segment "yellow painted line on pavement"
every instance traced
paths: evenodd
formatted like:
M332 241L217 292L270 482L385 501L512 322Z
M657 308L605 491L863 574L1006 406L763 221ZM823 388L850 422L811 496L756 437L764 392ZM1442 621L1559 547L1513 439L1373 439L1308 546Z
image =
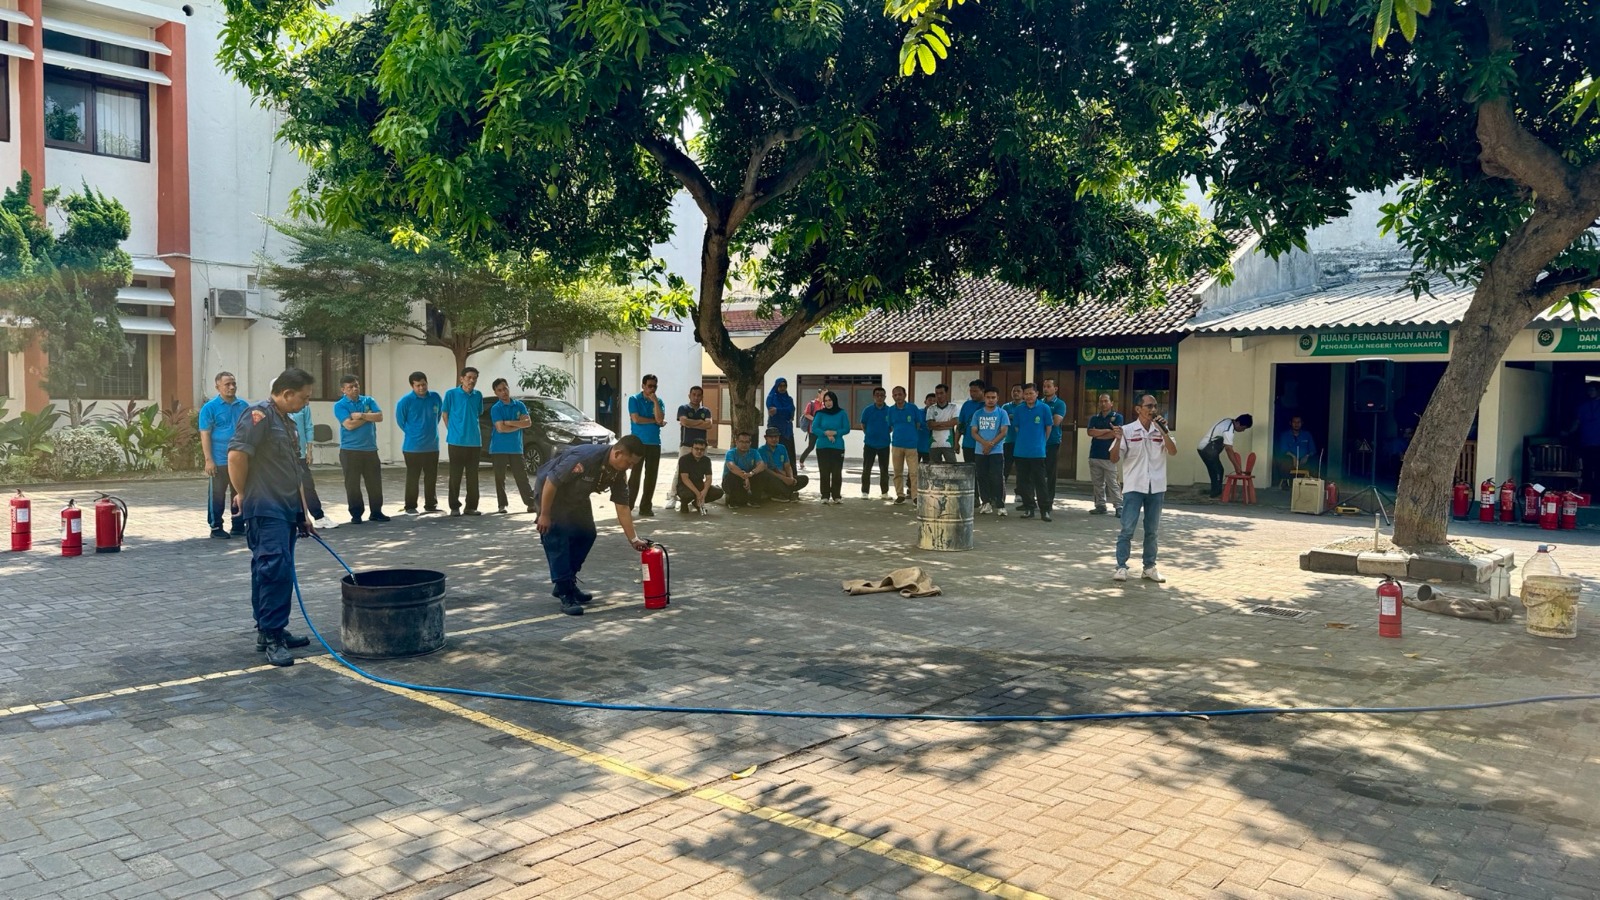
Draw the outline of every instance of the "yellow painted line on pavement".
M765 821L871 853L925 873L942 877L979 891L1008 900L1048 900L1046 895L1033 892L995 877L807 817L751 802L713 787L695 788L693 784L675 776L654 772L609 755L602 754L423 692L370 681L325 656L307 660L312 664L457 717L600 768L680 794L686 794Z
M212 673L137 686L120 688L66 699L43 701L0 709L0 718L36 712L59 712L79 704L165 689L271 670L274 666L263 665L253 667Z

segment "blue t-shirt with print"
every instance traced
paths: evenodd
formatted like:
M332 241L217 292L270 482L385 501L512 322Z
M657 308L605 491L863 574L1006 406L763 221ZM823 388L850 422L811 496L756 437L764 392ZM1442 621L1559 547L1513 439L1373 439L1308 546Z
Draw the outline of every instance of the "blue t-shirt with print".
M890 407L886 405L881 407L875 403L866 407L861 414L861 421L864 437L864 446L877 449L890 447L891 433L889 414Z
M761 453L753 448L742 451L736 448L726 452L724 469L725 474L732 475L734 465L746 473L753 471L763 461Z
M1065 418L1067 410L1065 401L1058 395L1054 399L1039 398L1038 402L1050 407L1053 416L1059 416ZM1054 425L1047 440L1047 445L1056 445L1062 443L1063 439L1062 428L1058 425Z
M1045 457L1048 436L1053 426L1053 412L1048 405L1036 401L1031 407L1024 403L1017 413L1012 425L1017 431L1017 442L1014 446L1013 453L1016 458L1031 459Z
M1107 430L1124 424L1124 419L1120 413L1114 410L1108 414L1092 416L1088 421L1087 428L1094 430ZM1104 438L1091 438L1090 442L1089 459L1109 460L1109 450L1115 439L1110 437Z
M975 448L975 442L971 435L970 428L972 421L972 416L978 411L984 409L985 401L969 399L962 404L958 416L958 421L962 438L962 446L966 448Z
M362 451L377 451L376 434L377 430L375 422L365 422L353 429L346 428L343 423L355 412L374 413L381 412L380 406L369 396L361 395L354 402L344 396L333 405L334 418L338 426L341 450Z
M981 408L971 416L971 425L984 440L993 440L999 436L1002 428L1009 426L1010 422L1009 417L1004 409L997 407L992 410ZM1003 442L986 451L974 441L974 446L980 455L991 455L1003 452Z
M923 409L907 404L896 406L889 406L888 418L891 431L891 446L904 449L915 449L920 446L921 432L925 431L925 414Z
M659 399L653 400L641 392L630 397L628 401L628 411L630 416L636 415L652 420L648 423L642 424L630 419L631 433L639 438L646 445L658 447L661 443L661 426L654 421L658 412L657 405Z
M412 390L397 402L395 408L395 420L403 435L402 451L419 453L439 451L438 426L443 408L443 401L438 393L430 391L424 396L419 396Z
M250 405L247 401L236 397L232 404L224 402L218 394L203 405L199 413L197 428L202 431L210 431L212 442L212 463L221 466L226 466L228 449L237 427L239 418Z
M446 440L449 445L465 447L482 447L482 437L479 420L483 409L483 394L477 390L467 392L458 386L444 393L442 413L448 417Z
M508 402L498 400L490 409L491 429L488 451L492 454L501 453L521 454L523 450L523 433L521 429L508 432L501 432L493 427L494 422L515 422L529 413L526 406L521 400L513 399Z

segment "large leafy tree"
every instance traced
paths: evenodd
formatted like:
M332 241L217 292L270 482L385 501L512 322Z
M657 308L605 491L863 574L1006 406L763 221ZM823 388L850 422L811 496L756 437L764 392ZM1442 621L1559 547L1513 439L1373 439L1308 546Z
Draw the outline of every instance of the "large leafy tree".
M569 278L542 260L513 253L471 259L446 245L413 241L407 247L355 230L335 231L326 227L279 223L275 226L293 241L293 248L283 261L268 260L263 263L262 282L278 294L282 307L270 314L285 332L328 342L376 335L449 349L459 372L473 353L539 339L568 343L598 333L621 334L640 325L637 306L612 278Z
M222 62L259 97L285 112L284 136L302 149L313 167L300 209L334 226L411 226L509 249L541 251L570 267L615 257L636 264L666 233L670 198L686 190L705 218L699 279L686 308L708 353L730 378L738 427L755 424L760 377L814 325L862 309L943 297L961 273L992 274L1067 301L1090 293L1137 304L1159 302L1167 285L1226 263L1227 243L1183 201L1178 181L1145 177L1152 160L1169 151L1194 116L1172 93L1141 85L1117 49L1151 27L1152 13L1119 3L989 4L952 11L967 44L934 78L903 78L900 69L901 26L874 0L753 0L743 3L594 0L555 4L482 4L453 0L378 0L369 14L341 23L309 0L231 0ZM721 319L724 294L735 273L751 282L787 320L753 348L736 348Z
M38 340L50 361L41 383L52 396L77 399L90 379L108 373L129 350L117 315L116 294L131 281L132 260L119 246L130 235L131 217L119 202L87 187L63 198L58 190L44 191L44 204L64 211L67 225L61 236L53 233L31 203L31 176L24 172L20 181L0 198L0 352L19 352Z
M1511 342L1535 317L1565 302L1583 305L1600 284L1600 120L1590 108L1600 70L1600 20L1591 3L1467 1L1434 6L1421 0L1393 4L1374 0L1201 0L1128 47L1129 64L1148 81L1169 83L1215 121L1213 129L1196 132L1166 159L1172 166L1197 173L1211 188L1220 221L1246 221L1264 234L1267 248L1280 252L1303 242L1308 229L1348 213L1353 194L1399 186L1383 222L1412 253L1417 291L1446 280L1474 284L1473 299L1454 338L1450 362L1420 422L1398 485L1395 542L1405 546L1438 545L1445 540L1450 479L1479 402Z

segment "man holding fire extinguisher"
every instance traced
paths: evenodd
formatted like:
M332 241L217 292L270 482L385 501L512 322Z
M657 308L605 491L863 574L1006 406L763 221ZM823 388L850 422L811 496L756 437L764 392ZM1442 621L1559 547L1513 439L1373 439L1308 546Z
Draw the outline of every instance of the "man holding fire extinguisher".
M591 495L609 491L624 538L640 552L648 546L634 531L627 472L646 457L646 447L637 435L626 435L612 445L577 445L558 453L537 470L534 492L538 502L537 527L546 556L553 585L552 594L560 601L563 614L583 615L583 604L592 601L592 596L577 587L576 579L597 537Z
M292 666L291 648L308 646L309 638L292 635L287 629L293 590L293 549L297 533L314 534L303 490L298 436L289 416L303 408L309 401L313 376L301 369L289 367L272 382L270 398L246 408L228 449L228 472L246 528L247 543L251 551L252 605L257 631L257 649L266 653L268 662L275 666Z

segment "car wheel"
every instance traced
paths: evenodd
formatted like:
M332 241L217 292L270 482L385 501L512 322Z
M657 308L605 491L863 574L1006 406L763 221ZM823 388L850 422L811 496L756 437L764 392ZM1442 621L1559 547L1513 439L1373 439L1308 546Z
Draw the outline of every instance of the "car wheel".
M535 444L531 443L525 447L524 454L524 459L527 470L530 475L536 474L537 470L542 466L546 459L546 455L542 449Z

